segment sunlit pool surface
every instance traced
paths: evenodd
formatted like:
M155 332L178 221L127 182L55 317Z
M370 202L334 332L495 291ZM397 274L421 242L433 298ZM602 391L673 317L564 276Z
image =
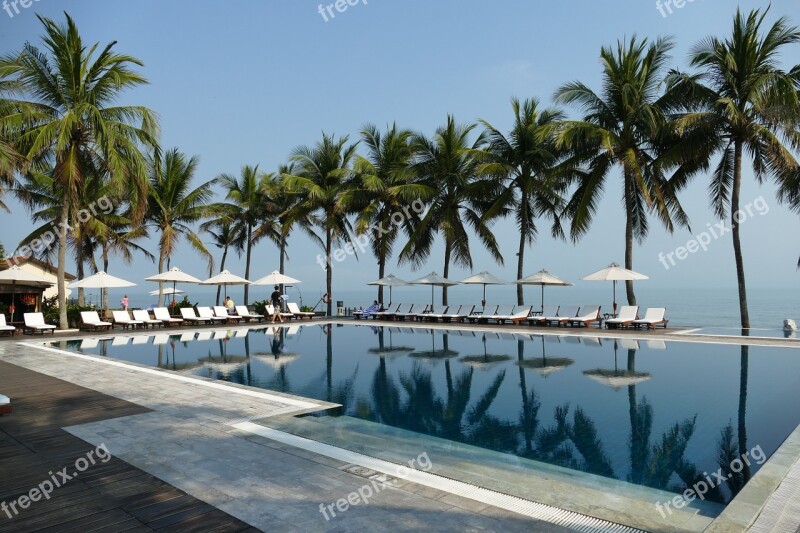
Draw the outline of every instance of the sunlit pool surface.
M703 328L692 329L680 333L684 335L728 336L733 336L754 338L781 339L800 339L800 333L794 331L779 329L753 328L737 328L715 327L705 327Z
M524 459L678 494L722 466L727 473L731 461L744 451L758 447L769 457L800 422L800 351L788 348L546 335L525 335L390 327L309 325L249 330L241 329L153 335L109 336L105 339L52 342L54 347L252 386L340 404L341 408L317 416L318 420L347 421L392 432L414 433L485 449L519 461ZM761 467L753 460L749 468L706 497L721 509Z

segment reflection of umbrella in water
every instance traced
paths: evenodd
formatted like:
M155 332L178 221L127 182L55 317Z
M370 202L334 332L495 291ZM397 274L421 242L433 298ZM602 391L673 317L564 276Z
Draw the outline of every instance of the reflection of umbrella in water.
M599 383L610 386L616 390L626 386L633 385L650 379L651 375L648 373L624 369L619 369L617 363L617 355L618 343L615 339L614 348L614 369L596 369L585 371L582 374ZM627 348L634 351L638 346L638 341L634 341L636 348L632 345Z
M459 352L452 350L448 348L449 341L448 334L443 334L443 347L440 349L436 349L435 336L435 330L430 330L432 345L430 350L425 350L415 351L409 354L409 357L434 360L443 359L447 359L458 356Z
M549 357L546 355L545 344L545 336L542 334L542 359L519 360L517 364L525 368L533 369L544 377L546 377L555 372L575 363L574 359L559 357Z
M488 369L492 365L510 360L512 358L508 355L494 354L489 354L487 350L487 342L486 335L484 332L482 339L484 350L484 355L471 355L463 357L459 361L467 365L484 369Z
M387 355L396 355L402 353L414 352L414 347L398 345L398 346L393 345L392 336L392 328L378 327L376 333L378 337L379 347L368 348L368 353L377 354L382 356ZM384 339L386 330L388 330L389 336L389 342L387 346Z

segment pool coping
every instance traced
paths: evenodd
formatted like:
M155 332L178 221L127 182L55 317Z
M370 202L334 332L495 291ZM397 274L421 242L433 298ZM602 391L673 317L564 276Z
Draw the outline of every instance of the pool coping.
M761 516L764 510L781 488L781 483L791 471L800 470L800 425L798 425L742 490L711 523L704 531L711 533L718 533L740 529L744 531L758 520L768 522L779 517ZM794 348L800 347L798 340L786 339L760 339L750 337L754 342L742 342L743 337L703 336L684 335L681 339L678 332L661 333L637 331L628 331L622 336L618 330L578 330L537 329L522 327L499 327L491 325L475 325L443 324L378 322L379 325L444 330L465 330L512 333L516 334L611 338L629 337L642 339L711 344L768 346ZM184 376L171 371L150 366L63 350L45 345L53 341L52 337L16 339L16 344L27 347L140 371L186 382L197 382L216 388L235 389L238 393L288 404L285 414L294 415L337 407L339 405L270 390L265 394L262 389L196 376ZM350 320L333 319L317 321L302 325L361 325L368 326L373 324ZM105 335L83 335L71 337L57 337L58 341L96 337L109 337L107 331ZM184 331L225 330L225 326L214 328L181 328L173 331ZM153 335L149 330L125 334L125 336ZM260 417L229 421L230 425L249 422ZM791 494L796 498L800 498L800 489L795 488ZM253 325L246 329L263 329L263 325ZM764 340L771 340L775 342L760 342Z

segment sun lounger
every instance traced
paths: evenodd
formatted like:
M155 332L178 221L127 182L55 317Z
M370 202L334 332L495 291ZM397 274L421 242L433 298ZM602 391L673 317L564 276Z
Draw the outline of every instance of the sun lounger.
M570 319L568 322L571 327L584 327L588 328L592 322L599 322L602 320L600 314L601 305L587 305L580 308L580 315L575 317L574 319Z
M643 319L636 320L632 322L632 325L637 328L645 327L647 329L654 329L659 325L666 329L668 321L665 317L666 309L664 308L647 308Z
M135 320L131 319L131 318L127 311L112 311L112 315L115 325L119 325L126 329L130 328L143 327L144 325L143 321Z
M213 309L214 316L225 319L229 323L237 323L243 319L237 315L233 315L229 314L226 308L222 306L214 306Z
M99 345L101 339L93 338L84 338L81 342L79 349L82 350L89 350L96 349Z
M411 304L399 304L394 310L376 314L376 319L379 315L383 318L389 320L396 320L399 313L404 316L409 314L414 305Z
M10 398L1 394L0 395L0 416L7 415L12 413L12 406Z
M264 315L257 314L249 312L246 306L236 306L235 308L237 312L238 316L247 321L256 320L260 322L264 320Z
M413 318L419 321L430 321L437 322L439 316L443 315L447 310L448 306L439 305L441 306L432 306L434 307L427 306L423 312L419 313L415 313L412 318Z
M185 322L193 323L197 324L202 323L207 323L211 321L205 320L197 316L193 308L180 308L180 312L182 317Z
M42 313L24 313L24 324L23 331L29 331L33 334L38 332L44 334L44 332L48 331L53 334L57 326L46 324Z
M149 313L145 310L133 310L133 316L134 320L137 320L143 323L144 327L146 328L150 326L156 327L160 326L164 326L166 324L161 320L155 320L151 319Z
M265 308L268 319L275 315L275 310L273 305L266 305ZM280 316L286 319L291 319L295 317L294 313L284 312L280 312Z
M531 325L548 325L546 319L549 317L553 317L558 316L559 306L545 306L542 311L535 314L532 313L528 318L528 323Z
M394 318L396 320L414 320L418 314L424 314L427 310L429 306L427 305L412 304L409 308L408 312L404 313L400 312L395 313Z
M488 316L496 315L499 308L499 306L496 305L492 306L486 307L480 310L475 309L467 316L467 320L472 323L478 322L479 323L488 321Z
M16 331L16 327L7 325L6 320L4 314L0 313L0 333L7 333L14 337Z
M507 314L508 315L499 314L492 317L497 323L502 324L506 322L511 322L515 324L519 324L522 321L527 319L530 314L531 308L530 306L519 306L512 308L511 313Z
M305 319L303 318L312 319L316 314L312 312L307 312L301 311L297 303L292 302L288 302L287 307L288 311L294 315L299 319Z
M392 305L391 304L383 311L379 311L374 314L374 319L391 319L390 315L400 310L400 307L404 304L400 304Z
M377 313L381 312L382 306L381 304L374 304L365 309L353 311L353 315L355 319L367 319L371 316L375 318Z
M173 318L171 317L167 308L154 308L153 311L155 319L159 320L166 326L178 325L178 326L183 324L184 320L179 318Z
M610 318L605 321L606 328L610 329L625 328L631 325L638 317L638 306L622 306L617 318Z
M559 326L567 323L572 319L576 318L580 309L579 307L573 306L561 306L556 316L547 316L543 319L546 326L555 325Z
M493 320L499 323L499 318L502 317L509 316L514 313L515 306L511 305L500 305L496 311L490 315L484 314L483 317L488 323L488 320Z
M101 321L97 311L80 311L81 323L78 329L88 331L109 330L112 326L110 322Z
M229 318L225 317L216 316L210 307L201 307L197 306L197 313L199 318L208 322L212 324L227 323Z
M461 305L456 309L452 306L448 308L447 312L441 316L442 322L463 322L473 311L475 306L465 305Z

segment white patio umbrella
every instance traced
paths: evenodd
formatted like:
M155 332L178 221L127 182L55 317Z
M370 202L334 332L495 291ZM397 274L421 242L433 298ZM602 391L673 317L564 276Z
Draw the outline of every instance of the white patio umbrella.
M101 271L93 275L72 283L66 287L73 289L82 288L88 288L101 289L101 302L105 300L104 295L105 290L112 288L123 288L136 286L137 284L105 273ZM107 315L107 306L104 311Z
M538 272L528 277L517 280L516 284L529 285L537 285L541 286L541 302L542 312L544 309L544 288L546 285L557 286L574 286L574 283L567 282L556 276L549 273L546 269L543 269Z
M483 293L482 306L485 307L486 303L486 285L506 285L508 282L499 278L496 276L486 271L482 272L460 281L461 284L476 284L483 285Z
M250 284L259 286L266 285L289 285L302 283L301 281L283 274L276 270L268 275L253 282Z
M158 282L160 283L165 282L173 282L172 294L174 303L175 298L174 297L177 283L190 283L195 284L200 283L201 280L182 271L177 267L173 267L168 271L146 278L145 281ZM168 294L165 290L163 294Z
M231 274L229 271L225 270L213 277L198 283L201 285L220 285L224 287L225 293L225 298L227 298L227 286L232 285L248 285L252 282L238 276Z
M389 288L390 296L390 300L388 305L391 305L392 299L392 291L393 287L408 286L412 285L412 284L395 276L391 273L390 275L375 281L367 283L368 285L375 286L383 286Z
M612 263L607 267L584 277L581 279L588 281L613 281L613 309L615 315L616 313L617 304L616 299L616 281L629 281L648 280L648 276L626 269L616 263Z
M179 289L171 288L167 288L163 289L163 295L170 295L185 294L185 291ZM147 294L154 296L160 295L158 294L162 292L161 290L153 290L155 291L151 291Z
M10 321L13 322L15 311L14 301L16 293L16 285L19 283L27 286L44 287L49 287L54 284L42 277L24 270L17 265L14 265L9 268L0 272L0 284L7 284L9 281L12 286L12 308Z
M431 307L434 303L434 287L438 286L441 287L447 287L459 284L443 277L434 272L433 272L427 276L417 279L409 283L415 285L431 285Z

